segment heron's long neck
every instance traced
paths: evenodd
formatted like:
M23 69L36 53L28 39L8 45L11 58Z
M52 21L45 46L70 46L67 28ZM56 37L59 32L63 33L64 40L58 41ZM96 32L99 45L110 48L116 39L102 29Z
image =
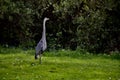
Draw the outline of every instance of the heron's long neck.
M46 29L45 25L46 21L44 19L43 24L43 29L42 38L46 40Z

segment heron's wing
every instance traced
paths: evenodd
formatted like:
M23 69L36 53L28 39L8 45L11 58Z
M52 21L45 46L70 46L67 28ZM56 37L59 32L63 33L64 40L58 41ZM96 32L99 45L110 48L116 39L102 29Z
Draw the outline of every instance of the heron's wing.
M40 40L35 49L36 49L36 53L40 53L38 52L42 51L43 46L43 42L44 41Z
M40 53L38 52L43 51L47 48L47 45L46 40L42 39L41 39L37 45L36 48L36 53Z

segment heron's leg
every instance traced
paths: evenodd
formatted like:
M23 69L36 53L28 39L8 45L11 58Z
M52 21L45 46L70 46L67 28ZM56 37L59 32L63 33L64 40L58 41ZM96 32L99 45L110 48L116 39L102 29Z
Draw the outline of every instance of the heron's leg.
M39 59L41 65L42 62L42 54L40 54L40 58Z

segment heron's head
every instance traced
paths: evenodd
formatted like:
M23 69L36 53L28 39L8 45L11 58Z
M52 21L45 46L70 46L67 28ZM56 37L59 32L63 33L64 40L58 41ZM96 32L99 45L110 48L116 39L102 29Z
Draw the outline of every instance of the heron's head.
M45 17L44 20L45 21L49 20L49 18Z

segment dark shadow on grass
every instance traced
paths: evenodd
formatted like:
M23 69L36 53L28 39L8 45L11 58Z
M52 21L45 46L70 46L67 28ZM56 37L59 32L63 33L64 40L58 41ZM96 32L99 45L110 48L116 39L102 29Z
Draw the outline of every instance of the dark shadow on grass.
M11 54L22 53L26 53L31 54L35 53L34 49L25 49L13 47L8 48L0 47L0 54L8 54L13 53Z
M75 58L90 59L99 57L109 59L113 59L120 60L120 53L111 55L105 54L95 54L89 53L85 51L77 51L63 50L55 50L57 51L48 52L50 51L45 51L43 54L43 56L50 57L68 57ZM35 50L33 49L24 49L12 47L13 48L0 48L0 54L5 54L3 55L8 54L13 54L20 53L29 54L34 56L35 52Z

